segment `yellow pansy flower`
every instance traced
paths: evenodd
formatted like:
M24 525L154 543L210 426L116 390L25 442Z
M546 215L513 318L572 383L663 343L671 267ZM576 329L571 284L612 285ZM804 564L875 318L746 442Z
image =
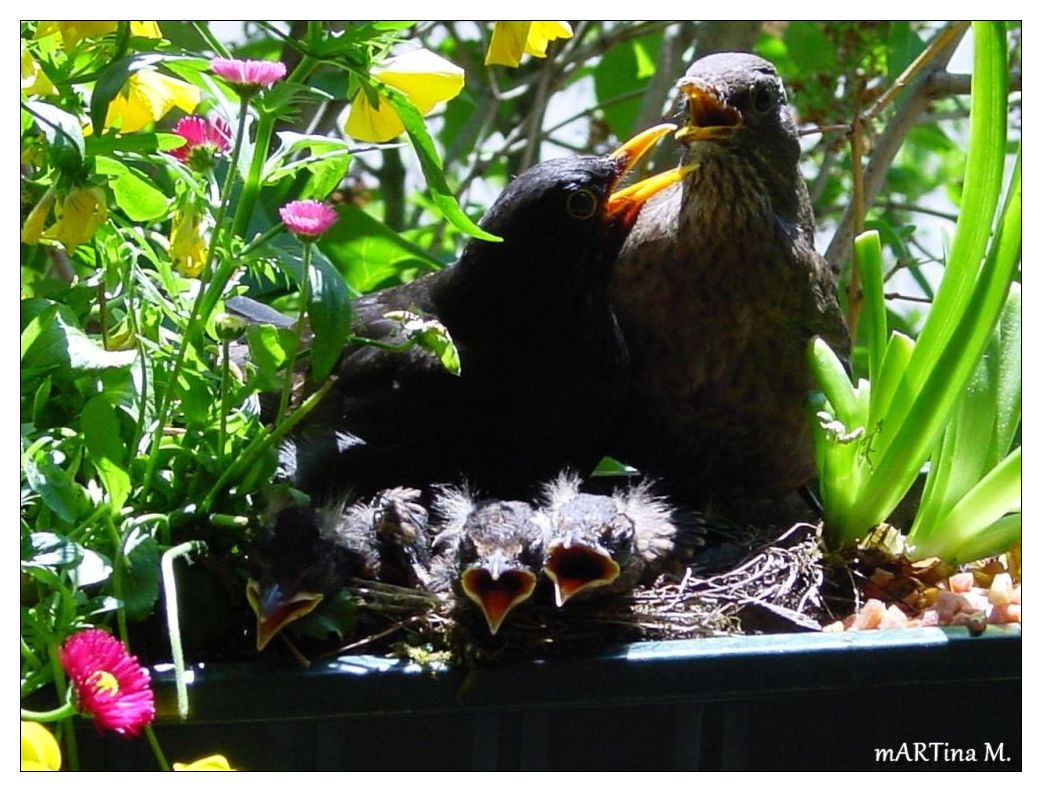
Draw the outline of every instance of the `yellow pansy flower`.
M174 771L232 771L227 759L221 754L205 757L190 763L184 763L174 762L172 766Z
M35 244L39 242L43 232L44 225L54 203L56 196L55 190L52 184L30 212L23 226L21 234L21 241L26 244Z
M35 38L40 39L56 33L61 35L63 48L72 49L82 38L96 38L115 32L118 28L118 21L44 21L39 23ZM130 34L133 36L156 39L162 38L162 34L156 21L130 21Z
M205 265L208 251L207 242L203 232L204 219L193 204L188 203L174 214L170 239L169 254L171 260L182 275L194 278L200 275Z
M520 22L496 22L493 29L492 39L485 60L486 65L501 65L518 67L522 54L526 54L545 59L547 46L550 41L560 38L567 39L574 35L569 23L562 21L522 21Z
M38 722L21 721L21 771L56 771L61 769L61 756L58 744L51 732Z
M143 68L131 74L126 83L109 105L105 122L106 128L118 125L123 134L138 131L159 120L176 105L186 113L193 112L200 100L200 90L193 85L163 74L153 69Z
M42 238L60 242L71 253L78 245L90 240L98 228L107 218L107 205L104 190L97 186L75 188L68 193L56 211L57 221L44 233Z
M418 49L390 59L371 73L373 78L402 91L421 114L426 115L440 102L447 101L458 95L464 86L464 70L426 49ZM363 91L359 91L352 103L344 131L354 139L372 142L383 142L394 138L405 130L400 118L389 102L381 102L375 108Z
M57 93L55 88L36 60L29 51L23 38L21 41L21 58L20 65L21 89L30 95L48 95Z

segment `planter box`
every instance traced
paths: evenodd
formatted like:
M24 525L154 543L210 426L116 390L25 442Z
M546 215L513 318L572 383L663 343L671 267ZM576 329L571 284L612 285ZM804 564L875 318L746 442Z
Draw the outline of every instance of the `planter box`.
M533 661L435 673L383 658L352 655L305 671L267 668L263 663L194 668L190 690L191 718L177 721L172 671L154 673L159 717L156 728L169 759L185 761L223 752L236 768L299 770L628 770L968 769L1021 769L1021 628L991 626L977 638L961 628L761 636L634 644L597 655ZM146 740L125 741L111 735L101 738L86 724L79 748L85 769L154 769ZM876 749L890 749L892 761L876 757Z

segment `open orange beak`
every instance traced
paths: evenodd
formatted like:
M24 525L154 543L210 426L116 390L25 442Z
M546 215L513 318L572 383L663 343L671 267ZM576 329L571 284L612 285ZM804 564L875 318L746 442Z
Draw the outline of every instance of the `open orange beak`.
M586 544L565 542L556 542L550 548L544 571L554 584L557 606L561 607L573 596L583 591L613 583L620 574L620 566L604 548Z
M665 188L682 180L691 169L689 165L685 168L677 168L650 177L621 190L612 193L608 200L606 210L609 217L620 222L627 228L632 226L645 202ZM610 158L619 164L619 181L661 139L678 128L675 124L665 123L645 130L626 142L611 154Z
M744 120L740 111L729 105L715 88L695 78L682 78L677 87L687 97L688 123L675 134L676 139L685 144L701 141L711 141L720 142L729 140L743 124Z
M323 598L322 594L307 592L299 592L289 597L284 596L277 586L270 586L264 589L253 579L247 582L246 596L249 603L256 616L257 624L257 651L263 651L273 638L290 623L310 613L319 605Z
M507 570L497 574L481 565L467 569L462 573L460 583L464 594L479 606L485 618L491 634L495 635L510 612L517 606L532 596L538 582L535 574L526 569L517 569Z

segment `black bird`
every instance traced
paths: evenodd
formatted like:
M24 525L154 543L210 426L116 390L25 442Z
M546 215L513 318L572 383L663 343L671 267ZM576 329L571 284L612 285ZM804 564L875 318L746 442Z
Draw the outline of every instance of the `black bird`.
M426 486L433 482L467 480L484 492L501 497L525 496L529 488L566 465L586 471L603 456L607 439L624 404L626 353L608 298L609 275L618 252L644 200L677 179L673 173L653 177L622 191L611 193L639 156L675 126L663 124L636 137L608 156L563 158L539 164L521 174L508 186L483 219L482 228L503 238L500 244L471 239L457 264L412 282L361 297L354 306L355 334L386 346L404 343L407 333L398 311L436 320L447 328L459 351L462 373L454 377L430 354L416 348L400 354L375 345L349 346L338 365L336 385L304 420L288 445L286 473L294 485L320 501L350 490L363 497L389 485Z
M430 582L431 553L427 511L419 502L420 491L406 488L395 488L380 492L367 503L334 502L320 508L291 506L278 512L270 537L257 548L258 574L247 583L247 598L257 618L257 647L259 652L286 626L312 612L326 596L344 587L350 578L378 580L402 586L427 586Z
M684 180L646 205L622 250L613 276L612 297L631 358L630 396L623 431L611 454L662 480L672 493L696 504L737 494L768 498L787 494L814 476L815 466L805 404L815 385L804 354L811 336L822 335L841 356L850 345L835 294L833 274L814 248L814 219L808 193L799 169L800 143L782 82L771 63L748 53L721 53L697 60L677 85L686 103L686 124L675 135L685 148L682 161L693 167Z
M703 544L704 526L694 515L673 508L664 498L654 495L647 481L616 491L610 496L582 493L578 476L563 474L545 487L542 511L546 518L548 532L543 570L554 584L557 606L562 606L575 595L596 590L609 593L630 590L640 583L650 583L660 574L690 559L695 549Z
M531 597L536 589L544 552L546 525L537 511L524 501L475 500L466 488L443 487L433 503L433 510L439 517L440 529L434 542L437 552L435 576L439 592L467 598L480 608L491 634L495 635L510 612Z

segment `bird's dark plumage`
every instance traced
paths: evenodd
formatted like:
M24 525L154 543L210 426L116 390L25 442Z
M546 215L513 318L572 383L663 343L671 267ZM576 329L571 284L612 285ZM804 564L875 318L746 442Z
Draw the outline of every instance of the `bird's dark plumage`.
M597 463L623 406L627 354L607 297L611 267L646 194L611 195L613 188L638 155L664 132L660 131L609 156L565 158L542 163L521 174L505 190L481 222L484 229L503 238L502 244L472 240L456 265L407 284L361 297L354 306L355 334L393 345L405 341L402 322L386 314L402 310L443 323L460 351L461 376L449 374L431 354L415 348L401 354L372 346L349 346L339 364L335 386L304 421L287 446L287 473L294 485L320 500L348 491L364 496L390 485L420 486L465 478L487 493L505 497L526 494L529 487L567 464L583 471Z
M379 492L370 502L334 502L320 508L292 506L277 513L270 537L258 546L256 555L261 563L258 572L248 583L247 595L257 617L257 645L260 650L288 624L310 613L326 596L345 586L350 578L379 580L401 586L427 585L430 581L431 552L426 509L419 502L420 491L404 488L395 488Z
M814 250L814 220L808 193L799 170L800 142L781 81L771 63L750 54L722 53L697 60L678 84L686 105L687 124L676 135L685 147L683 160L693 168L683 181L646 205L625 244L614 273L612 296L631 358L631 388L622 435L611 453L665 483L671 492L692 503L737 494L770 497L786 494L813 477L814 461L805 404L814 383L805 359L807 341L821 334L839 354L850 346L827 263Z
M452 592L457 598L466 598L479 607L492 634L497 632L509 613L531 597L536 588L544 551L546 526L539 513L524 501L475 500L466 488L443 488L432 506L442 526L434 542L438 552L435 575L442 593Z
M543 569L554 584L557 604L561 606L574 595L590 591L617 592L631 589L641 582L650 582L673 563L680 564L689 559L695 548L702 544L703 532L699 521L675 509L664 499L653 494L647 481L615 492L611 496L582 493L578 476L563 474L545 487L542 511L546 518L547 534Z

